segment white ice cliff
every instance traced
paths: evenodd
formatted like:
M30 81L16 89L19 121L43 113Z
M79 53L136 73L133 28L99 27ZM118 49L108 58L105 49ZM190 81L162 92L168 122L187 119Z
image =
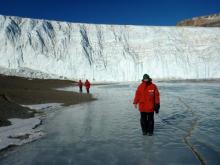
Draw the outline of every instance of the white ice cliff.
M60 22L5 16L0 16L0 73L5 73L10 72L16 75L22 70L25 77L39 77L39 74L42 78L53 77L51 78L64 77L71 79L87 78L94 81L131 81L140 79L143 73L149 73L153 78L172 79L220 78L220 28L184 27L168 27L117 25L100 25Z

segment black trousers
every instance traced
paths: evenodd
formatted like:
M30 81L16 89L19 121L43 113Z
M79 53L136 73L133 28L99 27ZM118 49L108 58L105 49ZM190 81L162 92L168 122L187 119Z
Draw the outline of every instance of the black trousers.
M88 95L89 93L89 88L86 88Z
M82 87L79 87L79 90L81 94L82 92Z
M148 133L153 133L154 129L154 112L140 112L141 117L140 120L141 127L143 132Z

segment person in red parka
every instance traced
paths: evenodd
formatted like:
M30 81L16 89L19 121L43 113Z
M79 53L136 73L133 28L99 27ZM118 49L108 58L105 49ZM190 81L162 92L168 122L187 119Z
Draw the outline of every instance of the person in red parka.
M160 105L160 95L157 87L153 82L152 84L152 80L148 74L144 74L142 82L138 87L136 91L135 96L133 102L134 106L139 109L141 117L140 120L141 127L142 129L143 135L147 135L151 136L153 135L154 127L154 112L159 113Z
M83 84L81 80L79 80L78 84L80 93L82 93L82 90Z
M86 86L87 93L89 93L90 85L91 85L89 81L86 79L85 84L85 88Z

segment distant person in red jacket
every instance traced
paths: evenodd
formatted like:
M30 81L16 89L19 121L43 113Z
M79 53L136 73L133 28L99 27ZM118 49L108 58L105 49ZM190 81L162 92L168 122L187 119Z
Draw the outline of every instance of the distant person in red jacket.
M83 84L81 80L79 80L78 84L79 88L79 92L82 93L82 90Z
M137 108L137 104L140 112L141 117L140 122L143 134L143 135L147 135L151 136L153 135L154 127L154 112L159 113L160 105L160 95L158 89L156 85L152 83L152 80L148 74L144 74L142 82L138 87L136 91L136 92L133 103L135 107L136 108Z
M86 86L87 93L89 93L90 85L91 85L89 81L86 79L85 84L85 88Z

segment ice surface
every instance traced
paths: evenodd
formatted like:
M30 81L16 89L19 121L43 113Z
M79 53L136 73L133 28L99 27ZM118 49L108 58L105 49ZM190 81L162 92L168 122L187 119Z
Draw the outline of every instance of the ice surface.
M0 16L0 67L5 68L4 74L12 74L30 77L60 78L79 79L89 79L93 81L133 81L141 78L144 73L148 73L154 78L179 79L216 78L220 78L220 73L219 69L220 61L220 28L170 27L140 26L99 25L72 23L30 19L15 17Z
M3 127L0 127L0 150L8 147L9 146L21 145L35 140L39 138L44 134L38 130L34 130L33 128L34 128L41 123L41 120L39 118L35 117L36 118L22 119L8 119L10 120L12 125Z
M161 107L160 114L155 116L155 134L151 137L142 135L139 122L140 114L133 106L132 101L137 84L108 85L92 87L94 93L98 99L98 101L91 102L64 108L56 113L53 117L49 118L43 128L47 132L47 136L33 143L20 147L0 158L1 165L14 164L12 165L31 164L35 165L44 164L55 164L101 165L105 164L109 165L130 164L136 164L140 165L149 164L174 164L183 165L188 164L199 165L200 162L184 141L184 137L190 132L192 133L188 138L188 142L195 148L208 165L218 165L220 161L220 108L220 104L219 100L220 96L220 85L217 83L157 83L161 94ZM196 125L192 126L194 122Z
M4 149L10 146L20 145L31 142L38 139L44 135L44 133L43 132L39 130L33 129L34 128L41 124L41 119L39 118L44 117L45 119L45 115L52 116L54 115L52 114L48 114L50 112L53 112L62 107L62 104L60 103L45 103L45 104L25 105L20 105L22 106L37 110L44 110L42 111L49 112L42 116L26 119L8 119L10 120L12 125L4 127L0 127L0 150Z

